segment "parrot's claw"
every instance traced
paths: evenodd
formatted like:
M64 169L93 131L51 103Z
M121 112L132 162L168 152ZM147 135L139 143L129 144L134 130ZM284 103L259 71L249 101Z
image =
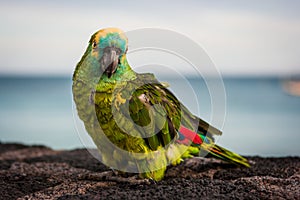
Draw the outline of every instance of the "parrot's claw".
M146 184L151 184L151 180L147 179L141 179L136 175L130 177L124 178L126 177L116 176L114 171L104 171L106 172L96 173L88 173L77 178L81 180L100 181L106 181L120 183L125 183L133 185Z
M150 181L148 182L152 184L157 184L157 180L156 182L155 180L151 178L146 180Z

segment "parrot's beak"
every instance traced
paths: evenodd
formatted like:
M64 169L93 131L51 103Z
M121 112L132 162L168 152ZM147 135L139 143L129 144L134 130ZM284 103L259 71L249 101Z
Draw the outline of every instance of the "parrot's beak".
M119 55L117 54L117 50L113 48L110 48L106 50L101 59L100 64L101 62L101 67L105 74L106 73L108 77L109 79L116 70L118 66L119 59Z

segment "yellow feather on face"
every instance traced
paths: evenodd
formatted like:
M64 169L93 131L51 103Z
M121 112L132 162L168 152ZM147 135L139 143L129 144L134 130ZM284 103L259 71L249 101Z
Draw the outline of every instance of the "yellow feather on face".
M124 39L127 43L127 38L122 30L117 28L108 28L100 30L95 34L95 41L99 41L101 39L99 38L105 37L108 35L106 34L113 33L118 33L120 38Z

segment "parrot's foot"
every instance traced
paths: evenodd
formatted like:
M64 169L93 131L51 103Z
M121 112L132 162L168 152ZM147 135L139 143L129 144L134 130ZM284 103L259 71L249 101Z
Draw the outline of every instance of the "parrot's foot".
M116 176L116 173L113 171L104 171L106 172L96 173L90 173L80 176L79 179L82 180L101 181L107 181L119 183L125 183L133 185L146 184L151 184L151 180L147 179L142 179L140 178L136 175L128 177L126 177Z

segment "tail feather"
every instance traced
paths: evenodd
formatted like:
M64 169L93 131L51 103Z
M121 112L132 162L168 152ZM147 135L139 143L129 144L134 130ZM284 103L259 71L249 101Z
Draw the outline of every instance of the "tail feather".
M181 144L190 145L199 148L200 152L200 154L205 155L207 154L211 156L225 161L231 163L241 166L251 167L247 159L241 156L222 147L215 144L213 135L207 132L204 133L198 130L198 132L197 133L183 126L180 126L180 128L178 132L178 137L179 135L177 142ZM202 151L204 154L201 153Z
M209 155L234 164L243 166L248 167L250 167L250 165L247 159L241 156L240 155L230 151L222 147L217 145L213 145L213 146L208 147Z

